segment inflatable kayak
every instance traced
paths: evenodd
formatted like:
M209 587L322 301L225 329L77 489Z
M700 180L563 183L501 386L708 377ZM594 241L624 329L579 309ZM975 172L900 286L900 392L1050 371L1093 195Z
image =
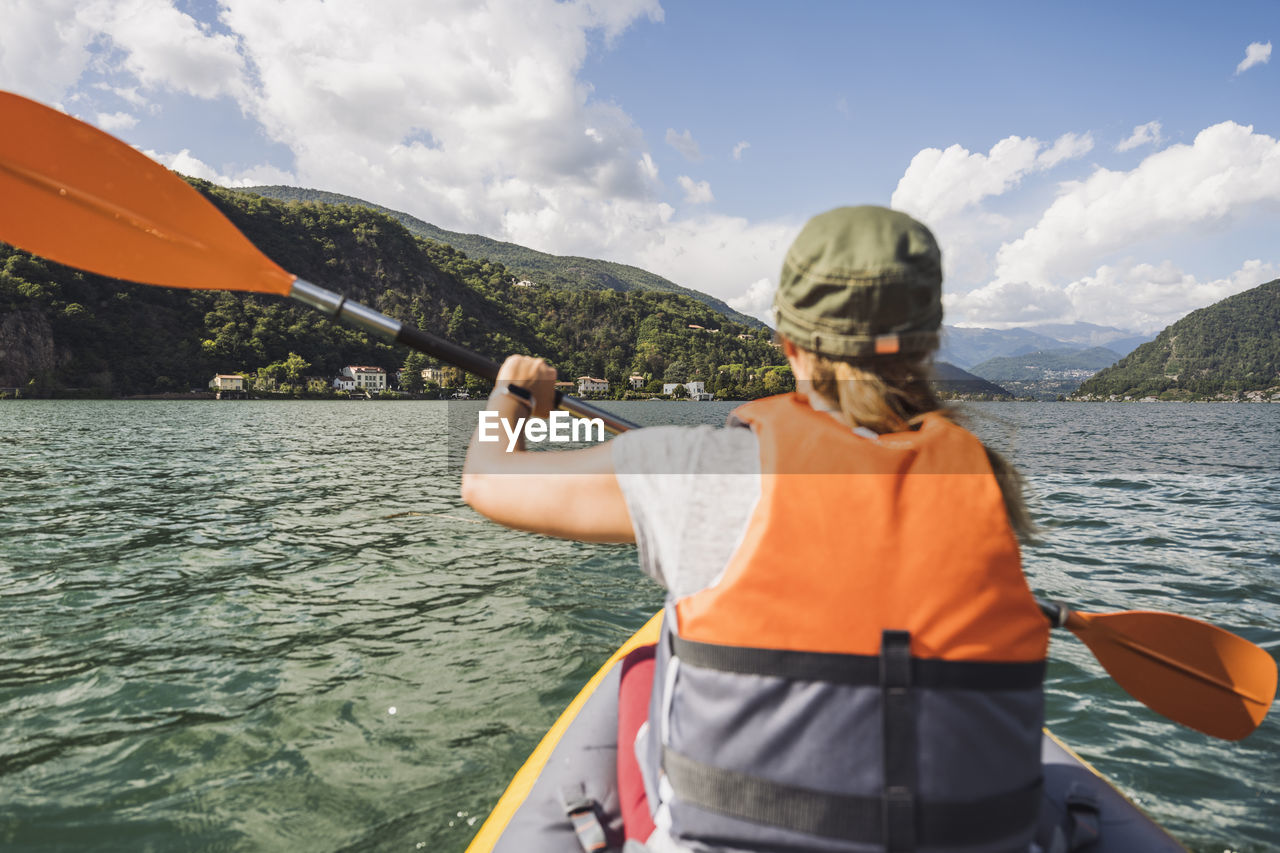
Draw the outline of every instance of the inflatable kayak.
M591 678L550 729L515 776L467 849L467 853L570 853L624 850L617 767L620 669L630 654L658 641L661 623L660 612L624 643ZM1182 846L1080 757L1045 729L1042 741L1043 784L1040 825L1034 850L1038 853L1145 853L1149 851L1186 851ZM643 850L630 843L625 853Z

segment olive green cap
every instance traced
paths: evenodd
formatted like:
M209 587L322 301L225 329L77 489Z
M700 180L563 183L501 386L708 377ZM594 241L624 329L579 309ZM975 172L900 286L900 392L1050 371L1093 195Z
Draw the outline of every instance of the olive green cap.
M800 347L833 357L859 357L876 355L924 353L936 349L942 317L941 292L941 254L933 235L925 226L903 213L876 206L840 207L812 218L793 242L785 258L774 302L777 331Z

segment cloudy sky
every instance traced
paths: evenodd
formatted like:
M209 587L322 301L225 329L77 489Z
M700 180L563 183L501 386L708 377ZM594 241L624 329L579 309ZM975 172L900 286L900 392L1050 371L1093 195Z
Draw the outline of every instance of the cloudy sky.
M1280 275L1280 59L1272 63L1272 41L1280 39L1280 2L980 3L737 2L710 0L0 0L0 87L55 105L132 143L174 169L229 185L284 183L342 192L411 213L446 229L483 234L560 254L579 254L636 264L764 317L785 247L808 216L840 204L877 203L904 209L932 226L945 251L948 323L995 327L1078 320L1154 332L1191 310Z

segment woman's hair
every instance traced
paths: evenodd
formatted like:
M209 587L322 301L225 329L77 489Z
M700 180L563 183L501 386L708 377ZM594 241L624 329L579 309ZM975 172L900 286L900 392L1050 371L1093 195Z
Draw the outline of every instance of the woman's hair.
M810 389L839 409L841 418L852 427L863 427L879 434L907 431L918 425L925 413L936 412L952 421L957 421L958 413L939 399L932 385L932 352L839 360L805 349L811 361ZM1023 497L1023 480L1017 469L1000 454L984 444L989 462L999 485L1010 523L1018 537L1025 540L1034 535L1035 529Z

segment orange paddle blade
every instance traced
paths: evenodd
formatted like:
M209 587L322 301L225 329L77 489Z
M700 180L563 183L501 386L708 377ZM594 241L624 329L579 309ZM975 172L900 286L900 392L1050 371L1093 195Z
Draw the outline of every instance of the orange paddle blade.
M1084 642L1113 679L1133 697L1164 716L1203 733L1229 740L1238 740L1250 734L1262 721L1276 696L1278 667L1271 655L1259 646L1213 625L1180 615L1147 611L1128 611L1097 615L1071 613L1066 626Z
M122 141L65 114L10 92L0 92L0 240L54 261L107 276L172 287L263 292L287 295L294 277L261 253L208 201L181 178Z

